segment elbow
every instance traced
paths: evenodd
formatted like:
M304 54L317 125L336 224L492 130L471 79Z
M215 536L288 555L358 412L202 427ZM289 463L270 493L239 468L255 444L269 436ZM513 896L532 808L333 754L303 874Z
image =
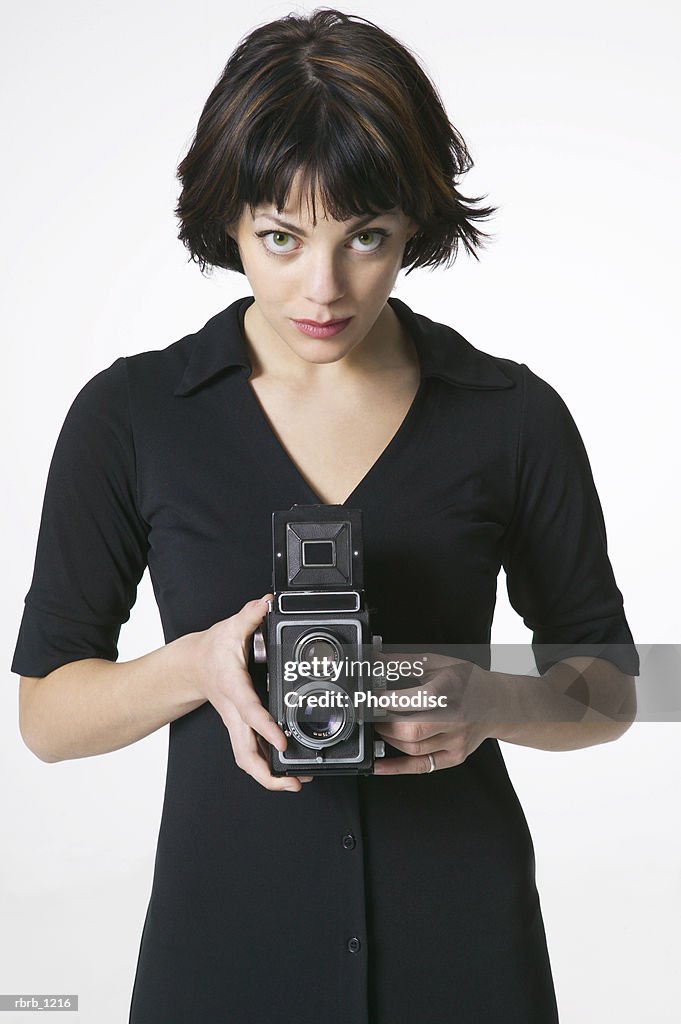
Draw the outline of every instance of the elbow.
M612 740L620 739L627 732L635 720L637 715L638 708L636 690L635 677L623 675L624 684L623 689L623 697L617 711L617 719L614 727Z
M58 763L61 759L48 752L43 743L31 733L24 722L20 722L19 730L23 743L30 752L41 761L45 763Z
M47 751L43 743L30 731L25 723L20 721L19 731L23 742L26 748L36 757L41 761L45 763L56 763L62 759L55 756Z
M611 742L621 739L631 726L632 722L630 721L619 721L614 724L608 741Z
M19 730L22 741L31 753L44 763L57 763L60 759L49 752L36 734L35 728L31 726L35 718L36 689L38 685L46 677L21 677L19 695Z
M626 732L636 719L638 710L636 686L636 680L634 676L624 675L625 686L624 687L624 695L619 710L619 716L622 727L622 735Z
M62 759L50 755L40 750L35 744L29 743L23 735L22 736L25 745L38 759L44 763L57 763Z

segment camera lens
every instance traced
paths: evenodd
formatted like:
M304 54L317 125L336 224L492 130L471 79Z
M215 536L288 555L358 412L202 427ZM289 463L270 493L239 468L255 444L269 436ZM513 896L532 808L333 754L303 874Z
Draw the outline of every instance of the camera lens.
M296 661L310 663L315 667L314 676L323 677L330 675L330 666L338 663L341 659L341 651L338 643L331 635L315 634L300 638L296 650Z
M299 699L293 704L286 704L284 713L287 726L297 741L305 747L318 750L341 743L347 739L355 726L357 717L352 700L346 690L332 682L327 683L309 682L295 689ZM314 698L311 704L307 698Z
M325 740L330 739L340 732L345 722L345 714L343 709L335 708L309 707L307 703L297 709L296 720L300 731L311 740Z

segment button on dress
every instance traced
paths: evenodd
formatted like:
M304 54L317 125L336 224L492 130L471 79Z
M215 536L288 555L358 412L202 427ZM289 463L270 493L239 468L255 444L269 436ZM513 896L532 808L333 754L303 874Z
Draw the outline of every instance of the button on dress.
M420 775L317 777L297 794L269 792L234 764L228 731L209 702L170 724L166 787L154 870L131 1001L129 1024L253 1024L272 1020L311 1024L550 1024L558 1017L530 832L496 739L487 739L459 766ZM140 578L148 565L167 643L226 618L271 588L271 512L320 501L279 442L251 386L242 318L254 297L246 295L210 319L202 329L164 348L120 358L85 384L65 417L48 476L33 575L11 669L25 676L43 676L61 665L84 658L116 659L120 627L129 617ZM638 674L638 661L607 551L602 511L580 435L562 398L524 364L483 353L457 333L389 298L415 344L422 372L418 392L393 439L344 503L363 513L366 593L385 645L489 645L499 569L504 566L510 601L532 633L540 669L569 654L571 645L593 645L628 674ZM266 669L250 657L249 668L257 693L266 705ZM403 756L387 742L386 757Z

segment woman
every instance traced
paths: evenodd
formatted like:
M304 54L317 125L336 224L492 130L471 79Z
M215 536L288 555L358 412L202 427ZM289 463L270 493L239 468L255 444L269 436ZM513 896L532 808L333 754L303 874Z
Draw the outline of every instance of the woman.
M12 666L21 679L21 729L27 745L46 762L116 750L171 722L167 783L154 876L130 1011L131 1024L269 1020L360 1024L522 1022L548 1024L557 1012L527 824L503 763L498 738L546 749L568 749L614 738L626 730L637 658L608 558L601 509L578 431L557 393L523 364L488 355L390 295L400 269L447 264L462 245L473 254L483 238L475 223L494 212L462 197L455 184L471 160L428 78L406 48L367 20L324 9L261 26L240 43L207 101L189 152L180 165L179 235L201 267L222 266L245 274L253 294L235 301L198 331L162 349L118 359L85 385L70 410L56 446L48 481L34 572ZM387 644L457 644L487 651L477 664L440 657L432 684L445 690L460 710L454 721L427 725L418 718L381 723L387 753L369 776L274 778L268 768L267 743L283 749L287 739L267 711L265 680L249 654L252 635L264 618L271 576L270 516L295 504L338 504L362 509L368 593L377 610L371 624ZM498 571L504 565L512 603L532 629L542 680L489 671L489 643ZM134 661L117 665L117 638L148 564L167 644ZM487 715L469 712L465 681L482 707Z

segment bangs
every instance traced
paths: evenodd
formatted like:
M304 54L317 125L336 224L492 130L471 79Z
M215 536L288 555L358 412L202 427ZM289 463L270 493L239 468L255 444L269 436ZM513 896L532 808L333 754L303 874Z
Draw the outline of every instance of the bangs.
M415 197L404 190L406 176L402 170L403 156L390 142L397 136L395 128L390 132L381 132L381 127L364 119L355 111L349 116L346 110L329 108L317 90L316 95L304 99L286 120L280 117L268 118L242 158L238 176L240 187L238 203L253 208L262 204L273 204L280 213L287 205L295 184L298 188L297 199L300 205L307 204L314 225L317 221L317 206L321 204L321 215L341 221L364 215L375 215L398 207L409 213L415 212Z

